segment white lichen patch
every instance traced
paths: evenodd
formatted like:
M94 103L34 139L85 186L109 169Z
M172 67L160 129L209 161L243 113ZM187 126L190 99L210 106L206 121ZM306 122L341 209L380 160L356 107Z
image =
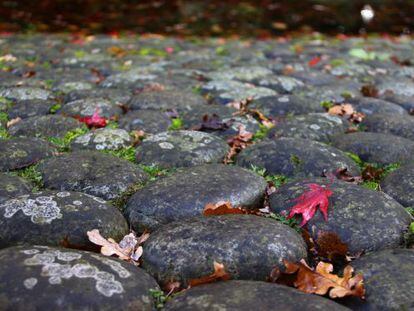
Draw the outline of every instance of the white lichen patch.
M90 255L94 258L109 266L109 267L119 275L119 277L123 278L127 278L132 275L130 273L127 269L126 269L118 262L114 260L109 259L101 256L95 255Z
M161 142L158 144L160 148L164 149L168 149L169 150L174 149L174 145L168 142Z
M38 282L39 281L35 278L31 277L32 278L28 278L23 281L24 286L28 289L30 290L34 288Z
M115 275L105 271L101 271L95 266L87 262L76 262L72 264L70 262L81 259L83 255L73 252L64 252L59 250L47 249L42 252L37 253L33 256L24 260L24 264L27 266L41 266L41 277L47 277L50 285L59 285L65 280L75 277L79 279L92 279L96 280L95 287L98 292L107 297L110 297L115 294L120 294L124 292L122 284L115 279ZM125 278L130 276L130 273L117 262L107 259L106 264L110 265L111 269L117 272L119 276ZM32 278L24 280L25 287L29 289L36 285L38 279ZM63 261L65 263L60 263L55 260ZM92 255L94 258L99 256Z
M15 199L11 199L0 205L0 210L4 210L4 217L9 218L13 217L18 211L22 211L23 214L31 217L31 222L38 224L49 224L55 219L61 219L63 216L60 209L57 204L57 202L53 200L55 196L39 196L32 198L22 197Z
M117 150L129 146L131 143L131 139L127 131L120 129L102 128L78 137L75 139L74 143L79 145L86 146L90 145L90 144L94 145L95 149L100 150Z
M56 195L57 197L62 198L70 196L70 192L67 191L64 191L56 193Z

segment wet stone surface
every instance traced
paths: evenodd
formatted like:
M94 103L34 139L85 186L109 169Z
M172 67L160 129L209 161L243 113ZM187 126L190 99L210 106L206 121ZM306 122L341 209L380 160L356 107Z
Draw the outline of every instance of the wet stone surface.
M8 130L9 134L13 136L19 136L36 137L40 136L45 137L64 137L67 132L74 130L78 128L82 128L85 126L75 119L58 115L49 115L45 116L39 116L31 117L24 119L12 126Z
M88 98L86 99L81 99L70 102L65 104L59 112L64 115L74 117L79 117L92 116L97 110L100 115L107 118L116 117L120 116L122 113L122 109L113 101L103 98Z
M118 210L100 198L81 193L64 191L46 191L33 194L22 195L5 201L0 204L0 247L22 244L48 245L55 246L69 246L81 248L91 247L93 244L89 242L86 231L97 229L105 236L110 236L118 240L128 233L128 227L126 221Z
M297 198L305 191L309 190L308 184L313 183L328 186L334 194L329 198L328 221L325 221L321 213L317 212L313 218L308 222L307 227L315 241L322 232L335 232L343 242L347 244L350 252L355 254L364 251L370 251L388 248L396 248L402 243L404 234L412 219L402 206L396 201L383 193L344 182L337 181L332 184L328 178L320 178L295 181L285 184L270 196L270 207L273 212L287 214L296 203L293 199Z
M71 148L74 150L86 149L93 150L118 150L132 145L132 140L128 132L122 129L101 128L77 137L71 144Z
M306 257L306 248L302 238L294 229L268 218L246 215L226 215L224 216L201 217L193 219L181 220L169 224L154 232L145 245L143 259L143 268L160 282L164 283L173 280L181 282L186 285L188 280L211 274L213 270L214 261L224 264L228 273L235 279L260 280L265 280L274 266L283 267L283 259L295 261Z
M257 208L262 203L266 184L263 178L250 171L234 166L227 166L220 164L210 164L186 169L156 181L137 191L127 202L125 213L132 227L139 232L147 228L152 230L172 221L195 216L201 216L206 203L216 203L222 201L228 201L234 206L242 206L246 208Z
M53 156L55 152L54 148L45 140L38 138L14 138L9 140L4 140L0 139L0 171L7 171L19 169L35 164L44 159Z
M109 200L117 197L130 186L136 183L142 182L146 180L147 176L140 168L129 162L110 155L97 152L87 151L78 151L43 161L39 166L40 171L46 188L59 190L76 191L82 192Z
M266 140L258 143L247 148L240 153L237 158L237 164L247 168L254 166L266 169L269 174L280 174L288 176L321 176L325 172L334 172L338 169L346 167L351 174L358 174L359 170L355 163L340 150L330 146L314 141L295 138L280 138L273 140Z
M122 117L119 121L119 127L128 131L141 130L145 132L145 133L154 134L162 132L167 131L171 125L171 121L167 114L163 112L154 110L137 110L135 111L130 111Z
M65 308L75 310L97 309L104 310L111 310L118 308L125 310L153 310L153 302L148 289L158 289L157 282L141 269L124 262L92 253L73 250L40 246L25 246L8 248L0 251L0 263L2 267L0 274L0 280L10 280L0 284L2 308L22 310L28 308L39 309L60 309L63 304Z
M414 160L414 142L405 138L389 134L379 133L358 132L342 135L334 137L332 143L337 148L347 152L351 152L359 156L362 161L383 164L402 163L409 162Z
M269 136L273 138L282 137L289 137L306 139L328 143L333 136L345 133L349 125L347 121L337 116L330 115L326 113L309 113L308 115L296 116L288 118L284 121L280 122L270 131Z
M390 134L397 136L403 137L414 141L414 117L409 115L396 115L380 114L368 116L364 119L362 124L366 127L366 130L370 132L374 132Z
M413 281L414 273L414 268L413 264L414 256L414 250L410 249L396 249L394 250L386 250L379 252L374 252L354 261L351 265L359 272L363 274L366 291L366 302L362 303L356 300L347 302L348 306L354 310L410 310L414 308L413 293L414 295L414 285Z
M312 311L332 309L333 310L348 310L347 308L327 299L313 295L306 294L286 286L256 281L238 280L222 282L195 287L171 299L166 305L165 310L172 311L185 310L183 311L222 310L241 310L245 311L254 310L272 310L276 306L282 310L296 310L300 309Z
M7 110L10 119L13 119L19 117L23 119L36 116L40 116L49 114L51 109L56 103L52 101L45 100L41 100L37 99L38 100L28 100L20 101L15 104Z
M381 187L383 191L392 197L397 201L404 206L414 206L414 163L410 163L402 166L385 177L381 183Z
M171 131L156 134L147 138L137 147L136 152L137 161L145 165L155 165L162 168L187 167L211 163L221 163L228 150L228 146L226 142L220 138L211 134L194 131Z
M28 194L31 192L31 187L29 183L23 179L19 177L10 175L5 173L0 173L0 204L7 200L21 195Z

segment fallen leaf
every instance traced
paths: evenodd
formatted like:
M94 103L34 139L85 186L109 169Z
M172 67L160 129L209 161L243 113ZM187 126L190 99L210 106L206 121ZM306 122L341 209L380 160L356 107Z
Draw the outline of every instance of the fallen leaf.
M6 127L9 128L14 125L18 123L22 120L20 117L18 117L10 120L6 123Z
M362 175L362 179L366 181L379 181L381 178L384 172L384 169L380 168L377 168L371 165L366 165L361 174Z
M310 67L313 67L317 65L322 59L321 57L317 56L313 58L308 62L308 66Z
M296 214L302 214L302 221L300 226L304 226L314 215L318 207L323 215L327 222L328 215L329 197L333 194L329 187L330 186L324 187L317 184L312 183L307 185L309 190L304 192L303 194L294 200L298 203L292 207L288 216L287 219L293 218Z
M249 212L239 207L232 207L231 203L227 201L221 201L215 204L210 203L206 204L203 211L203 215L206 216L213 216L229 214L246 214Z
M363 180L362 176L354 176L351 174L349 172L347 168L339 168L341 169L337 169L333 175L338 179L343 181L350 182L348 183L360 184Z
M294 263L284 260L284 264L286 268L285 274L296 274L296 278L294 282L294 287L306 293L310 293L320 295L328 294L330 298L341 298L347 296L355 296L364 299L365 291L363 283L363 276L360 274L352 277L354 269L349 265L344 268L343 277L339 277L338 275L332 274L333 269L333 265L325 262L319 262L314 271L309 267L303 259L300 263Z
M207 114L205 114L202 118L202 122L199 124L191 128L193 130L199 131L206 130L224 130L228 129L231 125L232 122L223 122L220 117L216 114L212 114L211 116Z
M352 105L350 104L342 104L340 105L335 105L330 108L329 107L328 113L332 115L340 115L338 116L350 115L355 112L355 111Z
M79 120L79 121L86 124L88 127L89 128L101 128L106 126L107 124L107 120L105 117L101 117L99 114L99 108L97 108L92 116L81 117L77 119Z
M143 243L148 239L149 233L144 232L140 237L137 237L134 232L129 233L128 235L124 236L122 240L118 243L111 238L106 239L102 237L98 229L94 229L87 232L88 237L91 242L97 245L101 246L100 253L106 256L110 256L115 255L121 259L127 261L134 263L135 265L139 265L139 260L143 253L143 249L141 245Z
M343 243L339 236L334 232L327 232L323 231L319 232L315 242L317 253L320 256L327 258L331 261L337 258L346 258L348 251L348 245L345 243Z
M252 144L253 133L246 131L244 125L240 125L239 128L239 133L236 135L228 139L227 142L229 144L230 148L229 152L228 152L223 161L226 164L230 163L233 161L233 157L248 146L248 145Z
M378 89L373 85L372 84L362 85L360 92L361 90L362 95L366 97L378 97L379 93Z
M227 273L223 264L214 261L214 272L210 275L195 279L192 279L188 281L189 286L192 287L204 284L215 282L220 280L225 281L230 279L230 274Z

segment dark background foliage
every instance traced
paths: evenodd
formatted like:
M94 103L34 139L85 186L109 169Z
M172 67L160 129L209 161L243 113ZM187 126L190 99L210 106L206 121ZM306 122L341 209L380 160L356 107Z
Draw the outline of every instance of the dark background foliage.
M216 35L267 36L297 31L301 32L314 30L326 33L353 33L366 32L409 33L414 27L414 1L410 0L290 0L277 1L267 0L248 0L242 1L226 0L159 0L155 1L111 0L1 0L0 5L0 32L17 31L61 31L94 33L101 32L105 33L129 31L181 35ZM360 12L367 3L375 9L375 18L367 25L363 23Z

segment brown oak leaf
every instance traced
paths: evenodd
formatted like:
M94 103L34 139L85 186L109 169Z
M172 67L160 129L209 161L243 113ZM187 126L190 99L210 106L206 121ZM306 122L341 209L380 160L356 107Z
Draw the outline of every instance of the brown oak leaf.
M212 274L195 279L192 279L188 281L189 286L192 287L204 284L215 282L220 280L225 281L230 279L230 274L227 273L225 269L224 264L219 263L215 261L214 262L214 271Z

